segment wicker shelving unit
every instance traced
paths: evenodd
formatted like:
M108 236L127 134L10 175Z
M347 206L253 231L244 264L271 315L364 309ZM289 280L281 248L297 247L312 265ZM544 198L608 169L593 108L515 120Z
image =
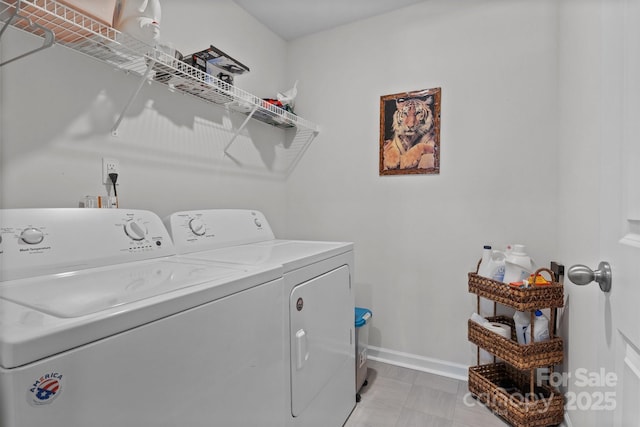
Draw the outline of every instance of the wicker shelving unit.
M234 133L225 147L226 152L249 120L256 120L278 128L295 131L288 148L292 156L288 172L292 170L308 146L320 131L315 124L297 115L269 103L258 97L225 82L177 59L171 54L142 42L102 22L54 0L0 0L0 39L7 28L11 26L43 38L42 46L4 61L0 66L47 48L55 43L100 61L125 72L140 76L140 82L111 130L115 136L125 113L147 80L152 79L174 92L193 96L210 104L217 104L246 115L246 119Z
M469 390L473 396L514 427L537 427L557 425L564 420L564 397L558 390L548 384L536 384L536 369L543 368L553 371L553 366L563 361L563 340L555 335L555 320L558 308L564 305L563 284L557 283L551 270L539 269L536 274L546 271L551 275L551 284L546 286L536 286L529 288L513 288L503 283L486 278L472 272L468 274L469 292L477 295L477 311L480 312L480 297L494 301L494 316L488 318L489 321L511 325L512 337L508 339L493 332L471 320L468 321L468 340L478 346L477 355L477 365L469 368ZM513 320L504 316L495 316L496 304L500 304L522 311L531 311L531 325L534 324L534 310L550 308L550 340L542 342L533 342L534 330L532 325L530 344L521 345L517 343ZM494 363L480 365L480 347L494 355Z

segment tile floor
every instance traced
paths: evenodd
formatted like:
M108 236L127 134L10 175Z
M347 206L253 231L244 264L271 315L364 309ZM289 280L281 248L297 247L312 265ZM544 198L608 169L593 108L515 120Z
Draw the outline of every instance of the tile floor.
M368 360L368 385L361 390L361 399L343 427L509 427L506 423L494 415L477 401L468 396L467 382Z

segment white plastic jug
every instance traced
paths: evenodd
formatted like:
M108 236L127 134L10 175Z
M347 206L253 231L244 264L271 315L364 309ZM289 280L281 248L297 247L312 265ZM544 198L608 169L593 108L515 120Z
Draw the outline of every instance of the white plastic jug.
M529 344L531 341L530 318L530 312L524 312L516 311L514 318L517 339L519 344ZM533 342L540 342L547 341L550 339L549 328L549 319L540 310L536 310L534 321L534 333Z
M513 318L514 318L517 340L519 344L526 344L530 342L530 333L529 329L530 323L530 313L526 312L516 311Z
M496 250L492 250L490 245L485 245L483 248L483 256L478 271L478 275L498 281L502 282L505 274L505 262L506 256L504 252Z
M510 252L506 254L505 263L505 273L503 279L504 283L520 282L528 278L535 270L535 262L527 255L525 245L515 244Z
M540 310L536 310L535 314L534 327L534 342L538 342L547 341L550 339L549 330L549 320Z

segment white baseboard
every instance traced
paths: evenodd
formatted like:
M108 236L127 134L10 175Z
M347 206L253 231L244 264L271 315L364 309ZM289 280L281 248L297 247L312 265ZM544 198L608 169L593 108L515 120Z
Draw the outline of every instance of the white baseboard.
M377 347L368 345L367 348L367 357L372 360L390 364L420 371L432 373L443 376L465 381L468 379L468 366L445 361L387 349Z

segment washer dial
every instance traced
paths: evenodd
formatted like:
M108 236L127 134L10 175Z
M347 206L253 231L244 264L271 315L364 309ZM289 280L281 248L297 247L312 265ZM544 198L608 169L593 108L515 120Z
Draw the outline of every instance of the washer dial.
M204 235L206 231L206 226L202 220L198 218L194 218L189 221L189 227L190 229L195 235L200 236Z
M126 234L132 239L136 241L142 240L146 237L147 233L147 229L145 225L140 222L136 220L132 220L125 224L124 229Z
M25 243L30 244L38 244L42 242L44 238L44 233L39 229L32 227L30 227L23 230L20 235L20 239Z

